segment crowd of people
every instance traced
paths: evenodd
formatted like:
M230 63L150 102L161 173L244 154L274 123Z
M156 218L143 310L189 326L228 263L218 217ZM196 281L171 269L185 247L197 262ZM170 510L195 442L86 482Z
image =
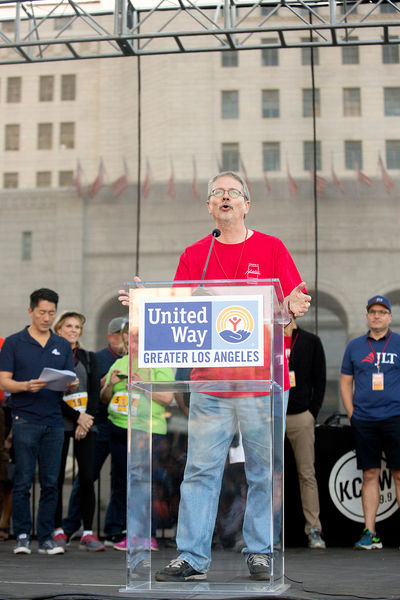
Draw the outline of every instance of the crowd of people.
M11 513L16 544L14 554L31 554L32 517L30 507L30 491L37 464L41 490L36 525L39 553L52 555L64 553L72 537L81 530L79 550L99 553L109 546L121 551L127 551L127 490L128 368L136 380L170 381L174 379L246 381L255 377L250 367L218 369L214 366L174 374L168 367L142 371L128 356L129 325L126 317L115 317L108 325L108 346L95 353L83 349L80 342L86 319L79 311L66 311L56 318L58 294L44 287L31 293L28 311L32 324L5 339L0 352L0 381L3 409L0 413L0 478L3 484L3 510L0 522L0 540L8 538ZM154 575L158 581L186 581L206 579L211 560L211 548L217 536L223 544L231 543L243 553L252 579L265 580L270 578L271 560L280 545L277 522L272 529L265 516L271 503L269 404L268 392L175 394L176 402L188 419L188 445L171 458L165 439L167 431L166 409L174 400L173 392L155 391L148 405L137 396L131 434L145 446L150 412L152 417L152 517L149 550L158 550L157 527L176 513L178 556ZM298 326L298 319L307 312L312 300L287 249L279 239L247 228L244 220L250 208L250 194L245 181L236 173L224 172L210 179L206 205L218 228L218 240L212 234L189 247L182 253L175 277L176 281L211 279L279 279L284 293L283 310L289 314L285 328L285 345L283 410L287 437L293 449L297 467L306 534L310 548L325 548L319 513L318 489L314 466L314 426L326 389L326 364L321 339ZM350 342L343 360L340 392L354 432L358 464L363 473L362 499L366 526L355 548L365 550L383 547L374 527L379 498L378 483L381 453L384 449L400 497L400 405L397 397L400 353L400 336L390 331L391 305L385 296L375 296L367 302L368 333ZM104 523L104 541L92 531L95 508L95 484L107 456L111 456L111 492ZM234 486L222 482L228 453L239 431L246 467L233 473ZM67 509L63 510L63 489L70 442L78 467ZM69 380L57 385L49 385L41 371L49 368L70 372ZM255 378L270 380L269 361L265 361ZM8 472L10 447L13 451L12 493ZM129 302L125 291L119 291L123 306ZM129 343L133 348L138 341L131 331Z

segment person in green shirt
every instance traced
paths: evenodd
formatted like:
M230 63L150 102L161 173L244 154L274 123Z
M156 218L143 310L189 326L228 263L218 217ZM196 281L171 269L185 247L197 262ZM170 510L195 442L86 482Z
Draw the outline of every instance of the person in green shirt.
M128 443L127 439L128 421L128 389L129 355L127 354L115 362L110 368L100 395L101 401L108 404L108 418L110 423L111 481L111 496L126 520L127 466L127 455ZM167 423L165 415L166 408L173 400L173 392L153 392L151 406L152 440L151 439L153 464L157 461L160 445L167 431ZM150 404L145 393L133 390L132 395L131 418L131 429L135 440L143 440L144 445L149 444L145 439L149 432L150 412ZM139 381L175 381L173 372L171 368L148 369L138 368L137 360L132 358L131 379ZM152 550L159 550L156 538L156 521L153 517L150 546ZM121 542L114 544L114 549L127 551L127 541L126 536ZM131 356L136 356L135 347L137 343L137 337L131 333ZM128 344L128 323L122 332L126 348Z

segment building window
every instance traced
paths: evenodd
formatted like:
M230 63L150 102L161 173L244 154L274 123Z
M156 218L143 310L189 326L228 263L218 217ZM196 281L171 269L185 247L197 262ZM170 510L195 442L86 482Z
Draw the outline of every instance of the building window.
M345 141L345 168L349 170L353 170L357 164L360 169L364 168L363 167L362 158L362 141Z
M76 78L75 74L65 74L67 75L62 75L61 80L61 101L70 101L76 99Z
M45 76L40 76L39 81L39 102L53 101L54 93L54 76L49 75Z
M59 175L58 179L59 187L71 187L73 184L73 171L59 171Z
M319 65L319 47L301 47L301 65L311 65L311 55L313 54L314 65ZM310 42L309 38L303 38L300 40L304 43Z
M309 171L315 168L314 165L314 141L303 141L303 148L304 170ZM315 145L316 157L316 169L317 171L322 169L321 152L321 142L317 140Z
M51 187L51 178L52 174L51 171L42 171L36 173L36 187L41 188L47 187Z
M222 143L222 171L239 171L239 143Z
M350 14L357 14L357 10L356 1L352 1L348 0L342 4L338 5L338 9L341 13L349 15Z
M7 172L3 174L3 188L5 189L18 188L18 173L16 172Z
M380 6L380 12L383 13L396 13L398 14L396 7L391 4L387 3L382 3Z
M58 17L54 19L54 30L60 30L69 28L70 30L72 27L72 21L71 17Z
M52 145L53 131L53 127L52 123L38 123L38 135L37 148L40 150L51 149L53 144Z
M234 90L230 91L221 91L221 115L223 119L239 118L239 92Z
M395 64L399 63L399 44L386 44L382 45L382 62L385 64Z
M280 171L280 142L263 142L263 170L266 172L276 171Z
M31 260L32 256L32 233L33 232L29 231L22 232L21 257L23 261Z
M302 89L303 111L303 117L313 117L313 89ZM315 88L315 117L321 117L320 102L320 90Z
M22 81L21 77L7 77L7 103L17 103L21 101L21 95Z
M5 151L15 151L19 150L20 144L20 124L9 124L5 126Z
M262 66L278 66L279 62L278 52L278 48L264 48L261 50L262 56ZM277 43L276 39L266 38L268 39L262 39L262 44L266 44Z
M346 45L342 47L342 64L359 64L359 46L353 45ZM349 37L350 41L356 40L359 38L353 37Z
M223 51L221 54L221 66L224 67L236 67L238 66L238 62L239 52L234 50L231 50L227 51Z
M343 88L343 116L361 116L361 95L360 88Z
M280 118L279 95L279 90L262 90L262 118Z
M400 87L394 88L384 88L384 112L385 116L400 116Z
M66 122L64 123L60 123L60 147L63 149L70 149L74 148L75 144L75 123L71 122Z
M385 144L386 146L386 164L388 169L400 169L400 140L387 140Z
M273 11L276 7L276 5L272 5L270 6L262 6L261 9L261 16L267 16L273 12Z
M1 24L2 31L5 33L13 33L15 29L15 21L13 20L9 20L11 21L3 21Z

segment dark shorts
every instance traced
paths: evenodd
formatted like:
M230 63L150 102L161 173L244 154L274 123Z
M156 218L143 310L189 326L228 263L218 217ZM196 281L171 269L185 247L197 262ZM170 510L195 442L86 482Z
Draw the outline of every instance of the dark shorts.
M386 453L387 467L394 470L400 470L400 416L396 416L385 420L371 421L359 420L352 417L351 420L355 443L357 460L357 467L362 470L381 467L381 460L382 452Z

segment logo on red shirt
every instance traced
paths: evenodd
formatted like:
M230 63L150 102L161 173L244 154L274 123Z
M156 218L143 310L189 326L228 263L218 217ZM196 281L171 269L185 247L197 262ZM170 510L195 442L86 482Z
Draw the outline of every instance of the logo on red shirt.
M258 278L261 274L259 265L257 264L252 263L248 263L248 267L246 272L245 273L247 277L248 278Z

